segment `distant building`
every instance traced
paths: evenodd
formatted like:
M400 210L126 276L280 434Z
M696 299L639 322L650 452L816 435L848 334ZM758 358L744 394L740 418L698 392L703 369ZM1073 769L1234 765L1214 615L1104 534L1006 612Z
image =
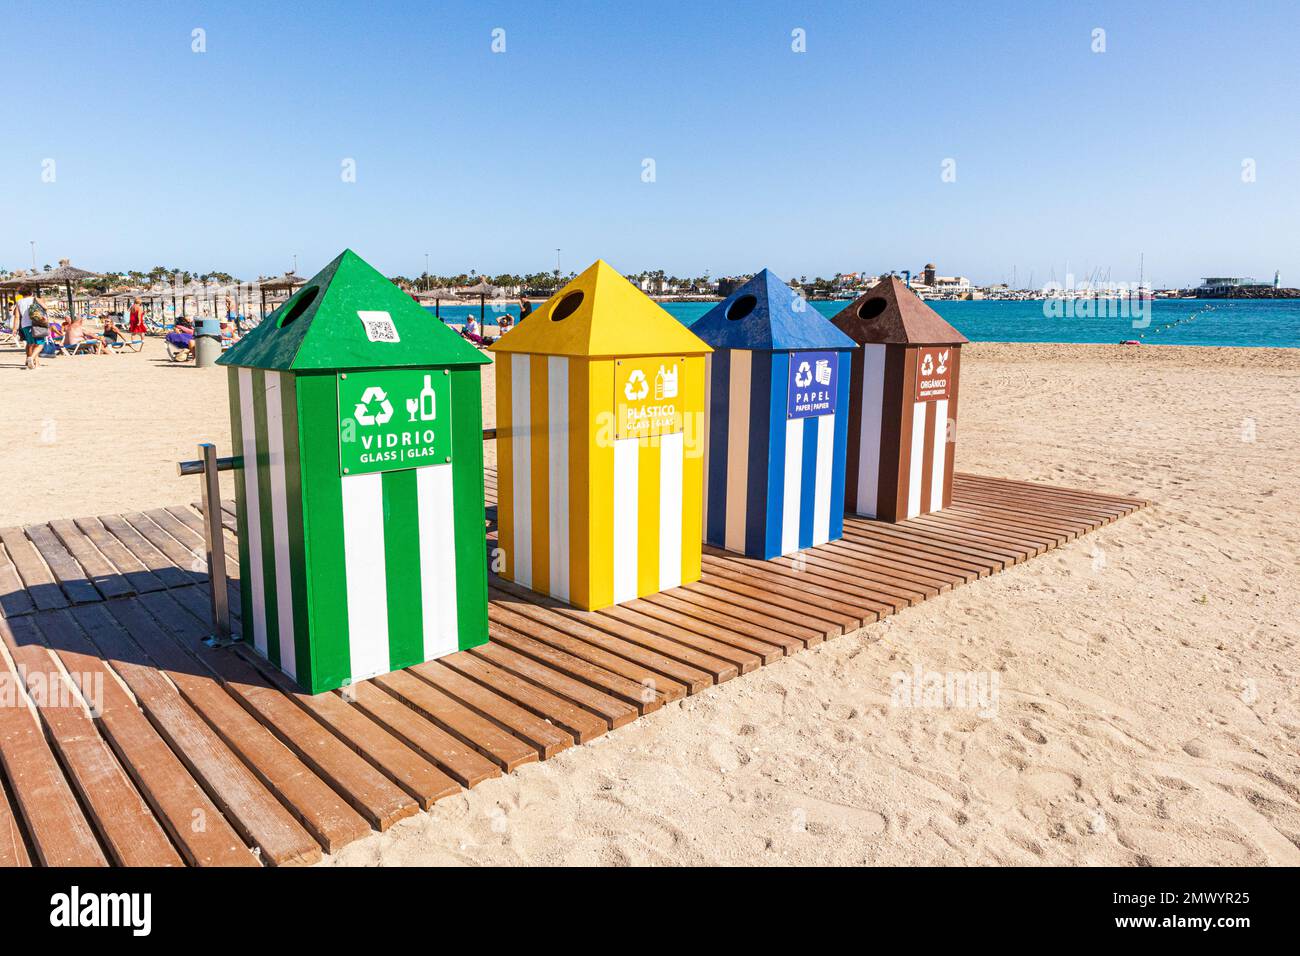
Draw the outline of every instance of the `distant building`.
M1204 277L1196 290L1197 294L1213 296L1230 295L1234 290L1252 288L1268 288L1268 283L1258 281L1249 277ZM1277 286L1278 277L1275 275L1273 287Z
M744 276L742 277L720 277L717 281L717 295L722 298L730 296L735 290L748 281L751 276Z
M919 295L926 293L939 296L961 296L969 294L973 289L968 277L958 276L942 276L937 274L937 266L933 263L928 263L914 276L910 287Z

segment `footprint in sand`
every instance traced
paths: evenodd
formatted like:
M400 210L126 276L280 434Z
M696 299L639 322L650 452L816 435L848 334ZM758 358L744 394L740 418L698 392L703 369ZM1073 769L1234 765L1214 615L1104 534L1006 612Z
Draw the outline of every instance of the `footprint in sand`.
M1028 721L1022 721L1019 729L1022 736L1031 742L1037 744L1042 745L1048 743L1048 738Z

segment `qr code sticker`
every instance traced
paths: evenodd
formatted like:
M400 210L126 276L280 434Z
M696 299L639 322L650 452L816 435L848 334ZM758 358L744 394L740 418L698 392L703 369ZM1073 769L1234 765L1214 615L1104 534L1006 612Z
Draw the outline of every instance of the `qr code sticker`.
M358 315L363 324L368 340L372 342L393 343L400 342L400 337L389 313L385 311L364 311L358 310Z

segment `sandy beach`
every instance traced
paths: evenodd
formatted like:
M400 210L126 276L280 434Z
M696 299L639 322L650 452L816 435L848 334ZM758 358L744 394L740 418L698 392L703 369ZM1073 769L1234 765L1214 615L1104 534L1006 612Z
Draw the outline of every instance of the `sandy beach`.
M1032 561L663 709L604 737L441 802L433 809L348 846L326 863L360 865L433 864L1300 864L1300 574L1296 500L1300 499L1300 350L973 344L964 349L957 468L962 470L1148 498L1154 506ZM136 356L61 358L28 373L14 347L0 349L0 386L10 410L0 425L0 526L193 501L198 479L177 477L174 463L208 439L230 454L225 372L172 365L155 338ZM896 676L921 671L997 676L995 705L985 709L899 706L891 697ZM491 368L483 381L488 422L493 421Z

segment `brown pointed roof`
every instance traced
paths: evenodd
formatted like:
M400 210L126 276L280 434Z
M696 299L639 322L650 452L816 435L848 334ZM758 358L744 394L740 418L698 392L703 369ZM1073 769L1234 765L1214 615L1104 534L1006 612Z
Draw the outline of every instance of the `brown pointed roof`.
M969 341L929 307L896 276L887 276L831 319L832 323L860 344L900 344L923 345L964 344Z

